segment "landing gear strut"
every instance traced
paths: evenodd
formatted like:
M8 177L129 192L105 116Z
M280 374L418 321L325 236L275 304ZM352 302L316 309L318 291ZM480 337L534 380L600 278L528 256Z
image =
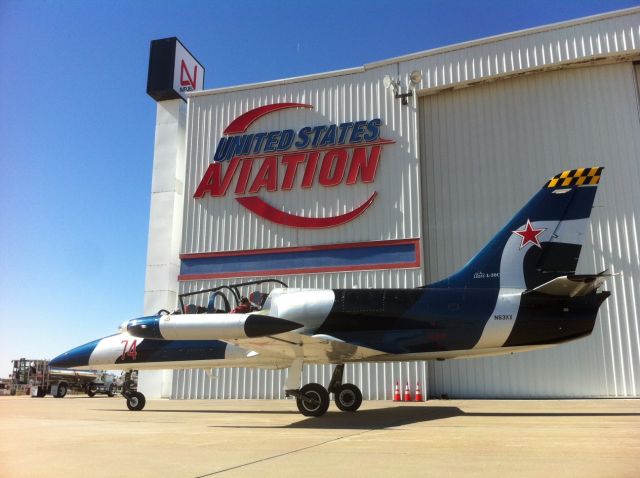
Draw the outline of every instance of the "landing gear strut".
M136 390L134 381L131 379L132 373L131 369L126 372L123 386L122 393L126 400L128 409L132 411L138 411L143 409L146 403L146 400L144 395Z
M342 411L354 412L362 405L362 394L360 390L356 385L348 383L343 384L344 364L338 364L334 370L331 380L326 390L322 385L315 383L310 383L298 389L293 388L295 383L300 383L300 379L302 368L301 363L294 363L290 369L290 373L285 388L285 392L286 396L292 396L296 398L296 402L298 409L303 415L318 417L326 413L330 403L330 393L334 393L334 400L338 408Z
M344 370L344 364L338 364L333 373L328 389L329 392L334 394L334 401L337 407L342 411L354 412L354 411L358 410L362 403L362 394L360 390L356 385L348 383L343 384L342 382Z

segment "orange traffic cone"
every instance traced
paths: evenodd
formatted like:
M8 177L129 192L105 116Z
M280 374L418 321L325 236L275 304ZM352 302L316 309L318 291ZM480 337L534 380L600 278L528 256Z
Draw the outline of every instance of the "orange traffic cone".
M422 402L423 400L423 398L419 383L420 382L417 382L415 394L415 401L418 402Z
M396 382L393 401L397 402L401 401L400 391L398 382Z
M410 391L408 382L407 381L404 396L404 401L408 401L406 402L412 401L412 399Z

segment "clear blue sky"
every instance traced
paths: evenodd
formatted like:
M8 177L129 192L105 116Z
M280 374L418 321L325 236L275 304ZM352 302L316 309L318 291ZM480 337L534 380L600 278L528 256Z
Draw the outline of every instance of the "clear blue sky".
M364 1L150 1L0 1L0 7L0 255L0 376L8 376L12 358L50 358L78 344L113 333L120 322L142 314L150 189L154 134L155 102L145 94L149 41L176 35L207 68L205 89L336 70L436 47L639 5L639 0L525 1Z

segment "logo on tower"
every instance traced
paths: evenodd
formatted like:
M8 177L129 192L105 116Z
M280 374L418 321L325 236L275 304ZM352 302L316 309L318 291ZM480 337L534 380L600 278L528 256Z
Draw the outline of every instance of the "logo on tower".
M197 61L181 43L177 40L175 48L174 88L185 100L187 93L203 89L204 77L203 72L203 68Z
M180 79L181 91L193 91L197 88L198 65L194 65L193 76L190 73L188 69L184 60L181 60L181 66Z

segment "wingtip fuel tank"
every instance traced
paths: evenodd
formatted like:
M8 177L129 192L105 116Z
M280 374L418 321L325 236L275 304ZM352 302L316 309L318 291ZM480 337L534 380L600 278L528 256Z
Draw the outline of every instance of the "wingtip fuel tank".
M232 313L230 314L190 314L149 316L131 320L122 325L122 329L133 337L160 340L232 340L261 337L280 334L301 328L302 324L284 319L260 314L252 313L244 314Z

